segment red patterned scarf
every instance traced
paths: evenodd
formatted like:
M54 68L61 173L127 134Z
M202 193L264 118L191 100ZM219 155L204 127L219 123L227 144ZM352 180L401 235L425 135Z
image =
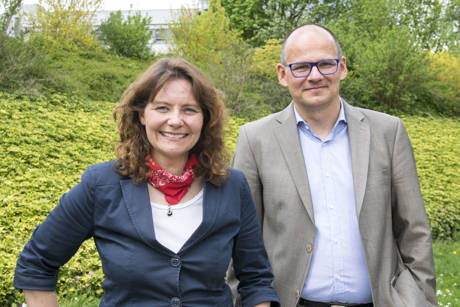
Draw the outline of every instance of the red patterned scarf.
M151 171L151 175L148 179L148 182L154 187L163 193L167 202L172 205L178 203L187 192L194 180L194 175L196 168L200 165L195 155L191 155L185 166L183 175L179 176L174 175L161 168L149 155L148 159Z

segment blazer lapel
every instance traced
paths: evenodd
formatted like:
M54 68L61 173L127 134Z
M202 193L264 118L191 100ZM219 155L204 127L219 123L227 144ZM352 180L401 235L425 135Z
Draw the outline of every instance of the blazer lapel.
M370 129L368 124L366 123L364 115L357 109L344 102L345 113L348 125L348 130L351 156L352 168L357 213L359 217L363 202L367 180L370 146Z
M155 239L151 206L150 205L150 200L147 185L147 183L136 184L135 185L131 179L125 179L120 181L124 202L127 208L132 223L141 239L150 246L157 247L158 242Z
M278 114L275 118L276 125L274 131L281 151L300 197L303 204L313 224L314 220L313 208L305 163L302 150L299 139L297 125L294 112L294 106L292 102L290 105Z
M215 186L209 182L205 181L203 196L203 217L202 222L196 230L192 235L185 243L179 252L179 253L200 241L212 230L217 218L217 214L218 210L221 206L220 203L222 198L221 191Z

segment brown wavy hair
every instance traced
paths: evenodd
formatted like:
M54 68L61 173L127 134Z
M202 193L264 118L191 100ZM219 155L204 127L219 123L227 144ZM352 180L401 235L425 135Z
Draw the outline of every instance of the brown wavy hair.
M196 176L202 176L215 185L220 185L227 175L228 155L226 151L223 139L223 127L226 113L221 93L215 89L207 77L197 68L186 60L178 58L162 58L154 63L129 86L123 94L119 103L113 110L113 116L118 125L119 137L115 151L117 161L115 169L120 175L131 177L136 184L146 180L150 174L150 169L147 162L147 155L151 153L152 147L147 137L145 129L139 119L147 104L153 101L158 92L168 81L176 79L184 79L190 82L192 86L192 94L201 107L203 114L203 125L199 139L189 153L197 156L200 166L196 172Z

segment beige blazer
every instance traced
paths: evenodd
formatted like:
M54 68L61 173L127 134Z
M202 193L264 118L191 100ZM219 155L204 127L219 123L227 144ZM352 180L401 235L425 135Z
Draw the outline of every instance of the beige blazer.
M406 131L400 119L381 113L356 107L343 103L348 126L356 203L356 212L359 218L360 233L370 280L374 305L378 307L404 307L437 306L431 233L419 185L412 148ZM315 239L315 223L309 185L292 104L282 111L241 127L232 166L243 171L249 182L262 225L265 244L275 277L274 286L281 300L281 307L293 307L297 305L310 265Z

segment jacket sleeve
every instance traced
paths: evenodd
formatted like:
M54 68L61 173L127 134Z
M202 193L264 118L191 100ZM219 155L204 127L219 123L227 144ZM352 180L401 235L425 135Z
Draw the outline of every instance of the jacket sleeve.
M424 293L429 304L433 306L437 306L437 300L435 291L436 287L432 245L431 231L420 189L413 151L408 135L400 119L395 134L395 141L393 149L392 174L392 197L393 227L395 239L398 246L402 261L409 270L417 283Z
M247 179L250 189L257 211L261 227L263 228L263 217L264 213L263 206L263 196L262 198L263 188L259 176L259 172L253 150L244 125L240 129L236 147L233 158L231 166L242 171Z
M43 223L38 226L34 231L30 239L26 244L18 259L16 267L13 285L17 288L22 289L51 291L55 290L58 277L59 268L64 264L75 254L82 242L92 236L93 221L92 214L93 203L92 188L92 177L90 169L83 174L81 182L68 192L62 196L58 205L52 210Z
M233 264L236 278L239 280L238 291L241 297L242 306L246 306L251 307L261 302L271 301L273 306L279 306L279 299L274 289L272 288L273 276L267 254L264 247L261 230L258 222L257 215L248 184L244 176L241 176L240 203L241 208L240 231L235 240L233 254Z

